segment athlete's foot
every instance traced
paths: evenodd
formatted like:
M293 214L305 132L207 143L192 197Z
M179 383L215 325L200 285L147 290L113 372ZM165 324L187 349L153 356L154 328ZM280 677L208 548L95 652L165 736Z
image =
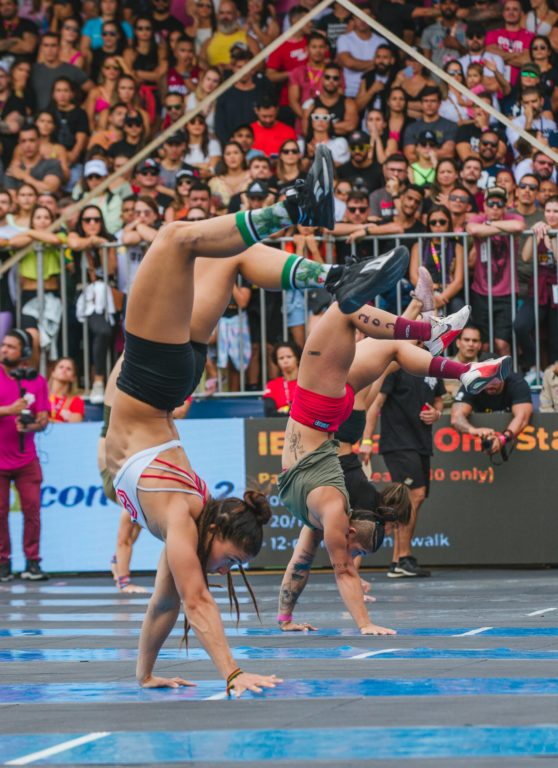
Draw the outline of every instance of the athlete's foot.
M467 393L475 395L480 393L492 382L503 382L509 375L512 369L512 360L510 356L504 356L497 359L489 360L482 362L473 363L470 369L459 378Z
M309 226L317 226L332 230L335 224L334 192L333 188L334 176L334 169L331 152L325 145L317 145L313 163L305 178L297 180L294 185L286 191L285 205L294 223Z
M458 337L465 326L469 318L471 310L471 306L466 306L457 312L446 317L439 318L431 317L427 318L431 325L432 329L431 338L423 344L433 356L439 355Z
M136 594L147 594L148 590L141 586L130 583L123 587L119 591L123 593Z
M421 313L423 317L427 317L428 313L432 313L435 309L434 300L434 288L432 278L429 272L424 266L419 267L417 283L414 290L411 292L411 296L422 304L422 309Z
M387 292L405 275L409 262L409 253L406 247L400 246L375 258L352 263L343 267L341 271L332 269L325 282L325 286L336 298L343 313L348 314L355 312L378 295Z

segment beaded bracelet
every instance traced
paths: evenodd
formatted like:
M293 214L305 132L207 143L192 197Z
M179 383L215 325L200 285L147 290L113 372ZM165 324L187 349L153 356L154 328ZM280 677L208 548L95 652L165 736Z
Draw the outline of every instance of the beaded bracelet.
M117 584L120 591L130 584L130 576L128 573L127 575L120 577L118 577L117 582Z
M226 686L226 692L229 696L231 691L234 687L232 684L235 679L243 673L243 671L241 668L237 668L227 677Z

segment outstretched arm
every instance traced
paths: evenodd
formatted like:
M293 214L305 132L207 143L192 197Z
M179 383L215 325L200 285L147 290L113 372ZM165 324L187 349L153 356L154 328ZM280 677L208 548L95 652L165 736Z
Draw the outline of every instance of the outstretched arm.
M284 631L298 631L315 628L307 624L300 624L292 621L292 615L297 602L308 581L312 564L318 547L323 537L322 532L312 530L304 525L301 532L290 561L285 572L280 589L278 612L278 621L280 628Z
M140 637L136 670L136 677L142 687L170 687L174 688L184 685L195 685L177 677L171 679L154 676L153 669L160 650L175 625L180 609L180 599L167 560L166 546L162 551L157 570L154 591L150 600L142 625Z

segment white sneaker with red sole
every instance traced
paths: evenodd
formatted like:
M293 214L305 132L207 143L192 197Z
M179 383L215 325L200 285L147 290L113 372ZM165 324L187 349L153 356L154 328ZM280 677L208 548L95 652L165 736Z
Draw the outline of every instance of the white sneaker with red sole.
M432 332L430 340L424 342L425 348L434 356L440 355L460 334L468 321L471 310L471 306L466 306L457 312L442 318L430 317L427 318L432 327Z
M493 381L503 382L509 375L512 369L512 358L509 356L502 357L472 364L470 370L462 375L460 380L467 393L475 395L481 392Z

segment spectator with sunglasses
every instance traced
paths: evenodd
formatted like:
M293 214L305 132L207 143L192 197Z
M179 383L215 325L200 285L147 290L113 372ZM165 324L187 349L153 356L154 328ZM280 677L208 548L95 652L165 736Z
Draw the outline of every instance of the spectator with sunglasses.
M164 221L168 223L173 221L185 219L190 207L189 198L191 189L196 180L199 176L196 170L191 165L178 171L175 176L175 191L173 201L166 210L164 216Z
M355 100L346 96L343 88L341 67L335 63L326 63L321 81L319 85L319 91L315 97L307 100L304 104L302 123L302 131L304 135L308 130L309 116L314 107L322 106L326 108L332 116L334 134L343 136L356 129L358 122L358 113Z
M106 58L111 57L117 58L122 70L127 72L127 68L123 62L122 55L127 45L127 41L120 25L113 21L103 22L101 35L102 39L102 46L92 51L88 67L91 79L96 83Z
M444 205L433 205L427 217L426 226L431 235L428 239L424 239L412 246L409 273L411 283L416 286L419 279L419 269L421 265L427 269L432 279L434 294L434 309L440 312L446 308L448 314L459 311L465 304L462 292L464 281L464 256L463 245L454 237L443 237L445 233L454 231L452 219L450 211Z
M122 65L118 57L107 56L102 64L100 73L96 80L97 84L89 91L84 106L88 119L90 133L93 133L96 129L106 125L110 107L113 102L117 84L119 78L123 73Z
M338 168L337 175L340 180L347 180L353 185L357 179L361 179L367 190L374 190L381 186L382 179L381 172L381 166L377 163L373 163L371 155L371 143L369 134L363 131L357 130L349 134L347 138L350 152L350 159Z
M466 187L459 183L455 183L447 196L448 204L447 206L452 218L452 230L455 232L464 232L472 207L472 198Z
M164 116L163 120L162 127L165 130L172 124L178 121L185 114L185 98L180 92L170 92L166 94L163 103L163 112Z
M497 53L491 52L486 50L486 29L484 25L477 22L469 22L466 28L466 39L467 53L458 59L463 71L466 73L471 63L480 63L484 67L483 72L484 84L486 89L492 91L498 90L498 83L496 80L496 72L500 74L503 79L505 74L505 64L503 58ZM490 61L490 67L486 64Z
M183 161L183 157L185 153L187 137L183 129L180 129L165 140L159 152L160 164L161 191L173 197L175 188L175 179L177 174L184 166Z
M529 173L522 176L515 189L515 204L511 211L524 217L526 230L531 230L537 222L542 222L546 219L537 199L540 183L537 177ZM532 237L524 235L520 241L520 247L516 255L519 297L523 299L528 295L529 285L532 279L533 271L533 260L521 258L526 241L532 244Z
M145 142L144 125L142 115L138 112L132 111L126 113L123 123L123 138L110 145L108 152L111 157L115 157L118 155L124 155L129 158L133 157L143 146Z
M386 43L378 46L372 64L372 68L368 71L363 73L356 99L356 105L359 112L371 109L377 109L384 110L387 96L395 79L398 69L396 56L393 49Z
M523 217L516 213L512 213L506 210L507 192L502 188L494 186L487 189L485 195L485 212L471 217L467 225L467 232L472 235L474 248L472 268L473 274L470 296L474 321L479 327L485 344L489 339L489 291L492 295L492 318L495 350L499 356L510 354L512 333L512 308L512 269L516 269L512 261L510 245L510 235L515 237L515 254L519 245L517 236L526 228ZM489 284L489 268L491 272L491 284Z
M323 107L317 107L312 110L310 116L309 129L306 135L305 144L305 155L307 160L313 160L316 147L320 144L325 144L330 150L332 154L334 164L337 167L349 161L350 155L349 147L345 138L341 137L336 137L333 130L331 114Z
M490 131L490 116L486 111L477 105L473 104L471 108L473 119L471 123L460 125L457 132L456 139L456 150L458 158L463 162L469 157L474 156L479 157L479 146L480 140L484 133ZM498 136L499 140L496 154L499 160L503 160L507 151L507 147L504 141ZM482 91L477 94L480 99L488 104L492 104L492 99L491 94L487 91Z
M558 68L556 64L554 52L549 38L537 33L531 42L529 49L531 62L537 65L541 74L541 86L543 94L549 101L552 111L555 112L558 108ZM556 36L556 42L558 42L558 27L554 27L554 32Z
M296 141L289 139L282 144L280 148L276 169L276 175L279 188L291 185L299 178L303 178L302 159L300 149Z
M500 135L492 129L488 129L483 132L479 140L479 157L481 164L482 172L478 182L479 188L485 190L495 185L495 178L500 171L505 169L505 166L497 160L500 142Z
M63 20L60 26L60 48L59 55L61 61L78 67L82 70L85 66L85 62L83 57L79 48L81 33L81 19L72 15Z
M155 202L161 215L172 202L172 196L160 191L161 184L160 169L159 163L154 158L146 158L137 166L133 184L135 193L139 196L144 196L152 198Z
M327 41L321 32L313 31L307 38L307 60L294 70L289 78L288 93L289 106L298 119L295 124L295 128L300 131L304 110L308 103L319 96L322 80L325 70L326 60L329 56L329 50Z
M97 158L92 158L85 163L82 180L76 185L72 191L72 198L77 201L100 185L109 174L107 165L104 160ZM114 194L111 190L107 190L103 193L95 197L95 203L102 212L104 223L108 232L113 233L120 229L122 225L121 211L122 209L122 198L119 194Z

